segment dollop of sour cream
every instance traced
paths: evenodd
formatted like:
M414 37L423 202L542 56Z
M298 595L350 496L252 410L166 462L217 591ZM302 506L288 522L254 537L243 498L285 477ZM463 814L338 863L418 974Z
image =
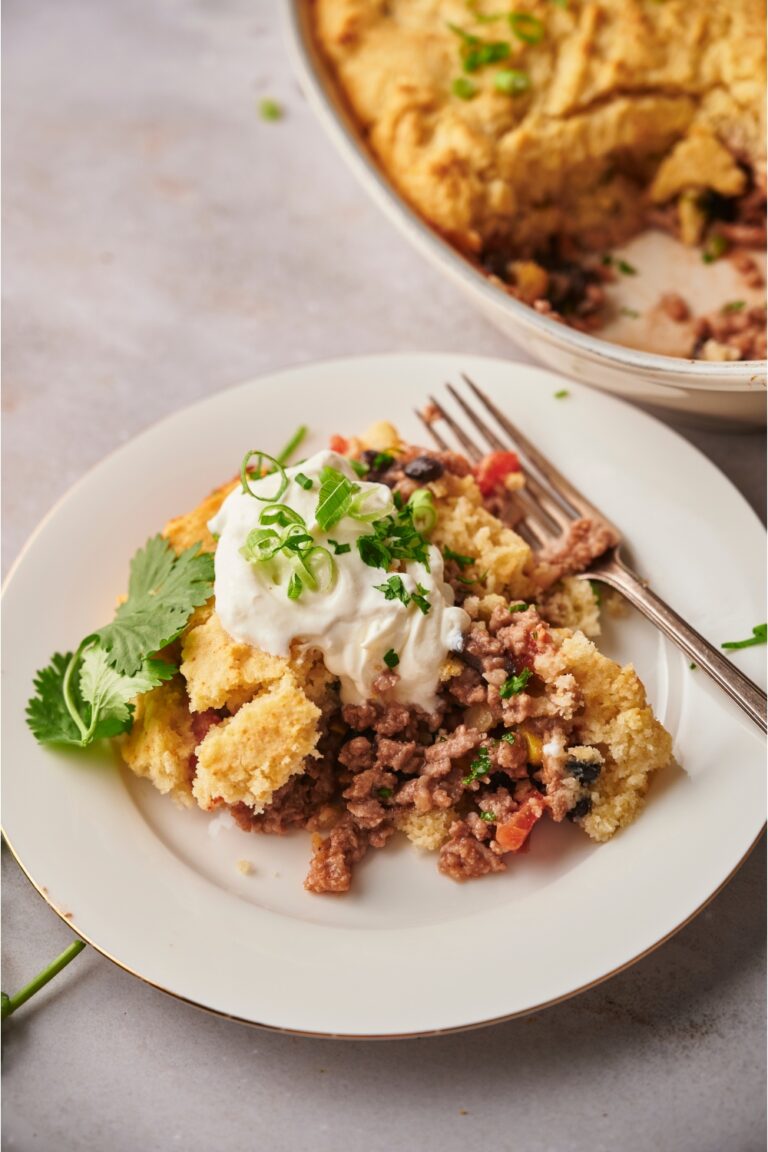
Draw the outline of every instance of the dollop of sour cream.
M260 516L268 505L236 488L209 524L210 531L219 537L215 557L215 603L222 625L233 638L275 655L288 656L293 643L321 650L328 670L340 679L343 702L359 704L373 696L373 681L387 669L383 656L392 650L398 655L398 682L390 694L395 700L433 710L440 670L448 652L461 650L470 619L464 610L455 606L452 589L443 580L443 557L436 547L429 545L429 571L422 562L407 562L398 574L409 595L421 583L432 607L425 615L413 600L406 605L397 599L388 600L375 586L386 582L391 573L365 564L356 546L357 537L371 533L371 525L346 516L325 533L315 520L322 468L332 467L359 486L367 508L382 508L381 515L395 513L391 491L384 485L359 480L346 459L331 451L322 451L285 473L289 483L279 501L299 513L317 543L335 553L329 537L339 545L349 544L350 551L335 555L335 577L329 589L305 590L295 601L287 596L286 579L276 584L272 566L247 560L240 552L251 530L260 527ZM254 493L272 497L278 481L274 474L249 482ZM296 481L297 474L314 482L307 489Z

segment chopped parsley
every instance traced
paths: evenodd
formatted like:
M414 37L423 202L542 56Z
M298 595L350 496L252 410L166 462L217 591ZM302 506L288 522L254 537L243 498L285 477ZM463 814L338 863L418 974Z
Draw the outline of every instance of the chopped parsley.
M423 564L429 572L428 542L413 524L413 507L408 505L397 509L396 515L388 515L380 518L371 524L372 533L359 536L355 542L363 562L369 566L388 570L394 561L416 561Z
M702 261L707 264L715 262L727 252L728 248L728 243L725 237L719 233L713 233L707 240L702 251Z
M517 602L519 603L510 604L508 610L513 613L523 612L527 610L529 606L524 602Z
M735 650L765 644L768 640L768 624L763 623L756 626L752 629L753 635L747 639L733 642L725 642L721 644L722 649Z
M513 96L526 92L531 87L531 81L528 73L520 69L502 69L497 72L494 78L494 86L496 90L506 95Z
M501 736L500 740L511 745L515 744L516 738L516 734L513 732L506 732Z
M616 267L621 274L628 276L632 276L637 275L637 269L627 261L621 258L617 258L610 254L604 254L602 261L603 265Z
M393 669L399 665L400 661L399 655L392 649L390 649L384 654L383 661L389 669Z
M477 757L473 759L470 765L470 771L468 775L464 777L462 783L466 786L468 786L478 779L489 775L492 770L492 766L488 749L484 746L479 749Z
M746 301L742 300L734 300L723 305L722 310L723 314L731 314L741 312L746 306Z
M374 586L375 590L381 591L384 595L385 599L389 601L398 600L406 607L412 602L426 615L430 611L431 605L428 598L428 590L420 584L416 585L415 593L409 593L405 587L402 577L398 575L391 575L386 582L380 585Z
M522 692L532 675L532 671L526 667L518 674L513 674L503 683L499 689L499 694L502 699L507 699Z
M393 794L393 789L386 787L381 787L376 790L377 796L381 799L389 799Z
M340 543L335 540L329 538L328 543L333 549L334 555L342 555L351 552L351 545L348 543Z
M570 396L569 390L564 388L557 391L553 394L555 399L561 399L566 398Z
M454 561L462 571L476 562L475 557L460 554L447 547L443 548L443 555L445 559Z
M493 813L489 811L481 811L479 814L482 820L488 823L493 823L496 819Z

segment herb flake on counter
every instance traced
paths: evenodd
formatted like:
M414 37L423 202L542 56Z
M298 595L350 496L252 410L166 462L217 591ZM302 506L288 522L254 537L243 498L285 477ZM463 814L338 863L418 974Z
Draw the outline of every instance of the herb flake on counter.
M384 655L383 660L386 666L391 670L398 666L400 659L398 654L392 649L389 649Z
M532 671L527 668L523 668L519 674L513 674L503 683L499 689L499 694L502 699L507 699L522 692L532 675Z
M728 650L736 650L764 644L768 642L768 624L763 623L756 626L752 629L753 635L749 638L744 640L729 642L722 642L721 647Z
M281 105L275 100L271 98L262 98L259 103L259 114L263 120L273 122L279 120L283 117L283 110Z

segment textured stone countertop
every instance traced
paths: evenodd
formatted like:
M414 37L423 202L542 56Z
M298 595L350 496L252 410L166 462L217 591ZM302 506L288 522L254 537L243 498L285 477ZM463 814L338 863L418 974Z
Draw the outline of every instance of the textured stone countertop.
M409 349L459 351L526 358L464 303L392 230L339 162L298 92L281 39L278 5L264 0L8 0L5 6L4 561L6 571L41 515L87 468L156 419L215 390L281 366L345 354ZM208 1015L150 988L89 950L3 1028L4 1148L26 1152L91 1149L115 1152L264 1148L270 1152L494 1148L538 1152L755 1152L764 1146L764 848L762 843L722 893L695 921L641 963L569 1002L523 1019L462 1035L378 1044L314 1040L264 1032ZM3 848L3 988L13 992L64 947L72 935L36 894ZM764 436L684 431L763 512ZM286 118L273 124L258 117L258 100L268 94L283 103Z

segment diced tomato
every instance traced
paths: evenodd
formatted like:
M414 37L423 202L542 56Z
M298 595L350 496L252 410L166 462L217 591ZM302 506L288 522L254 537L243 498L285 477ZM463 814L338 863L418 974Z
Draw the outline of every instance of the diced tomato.
M479 488L484 496L490 495L493 491L501 486L508 475L521 470L520 462L516 453L507 451L496 451L489 454L481 460L475 469L475 473Z
M523 847L532 828L542 815L545 809L544 803L540 795L535 795L524 801L520 808L506 821L498 826L496 830L496 840L504 852L517 852Z
M330 437L329 446L331 450L340 454L341 455L346 455L349 448L349 440L339 435L335 434Z

